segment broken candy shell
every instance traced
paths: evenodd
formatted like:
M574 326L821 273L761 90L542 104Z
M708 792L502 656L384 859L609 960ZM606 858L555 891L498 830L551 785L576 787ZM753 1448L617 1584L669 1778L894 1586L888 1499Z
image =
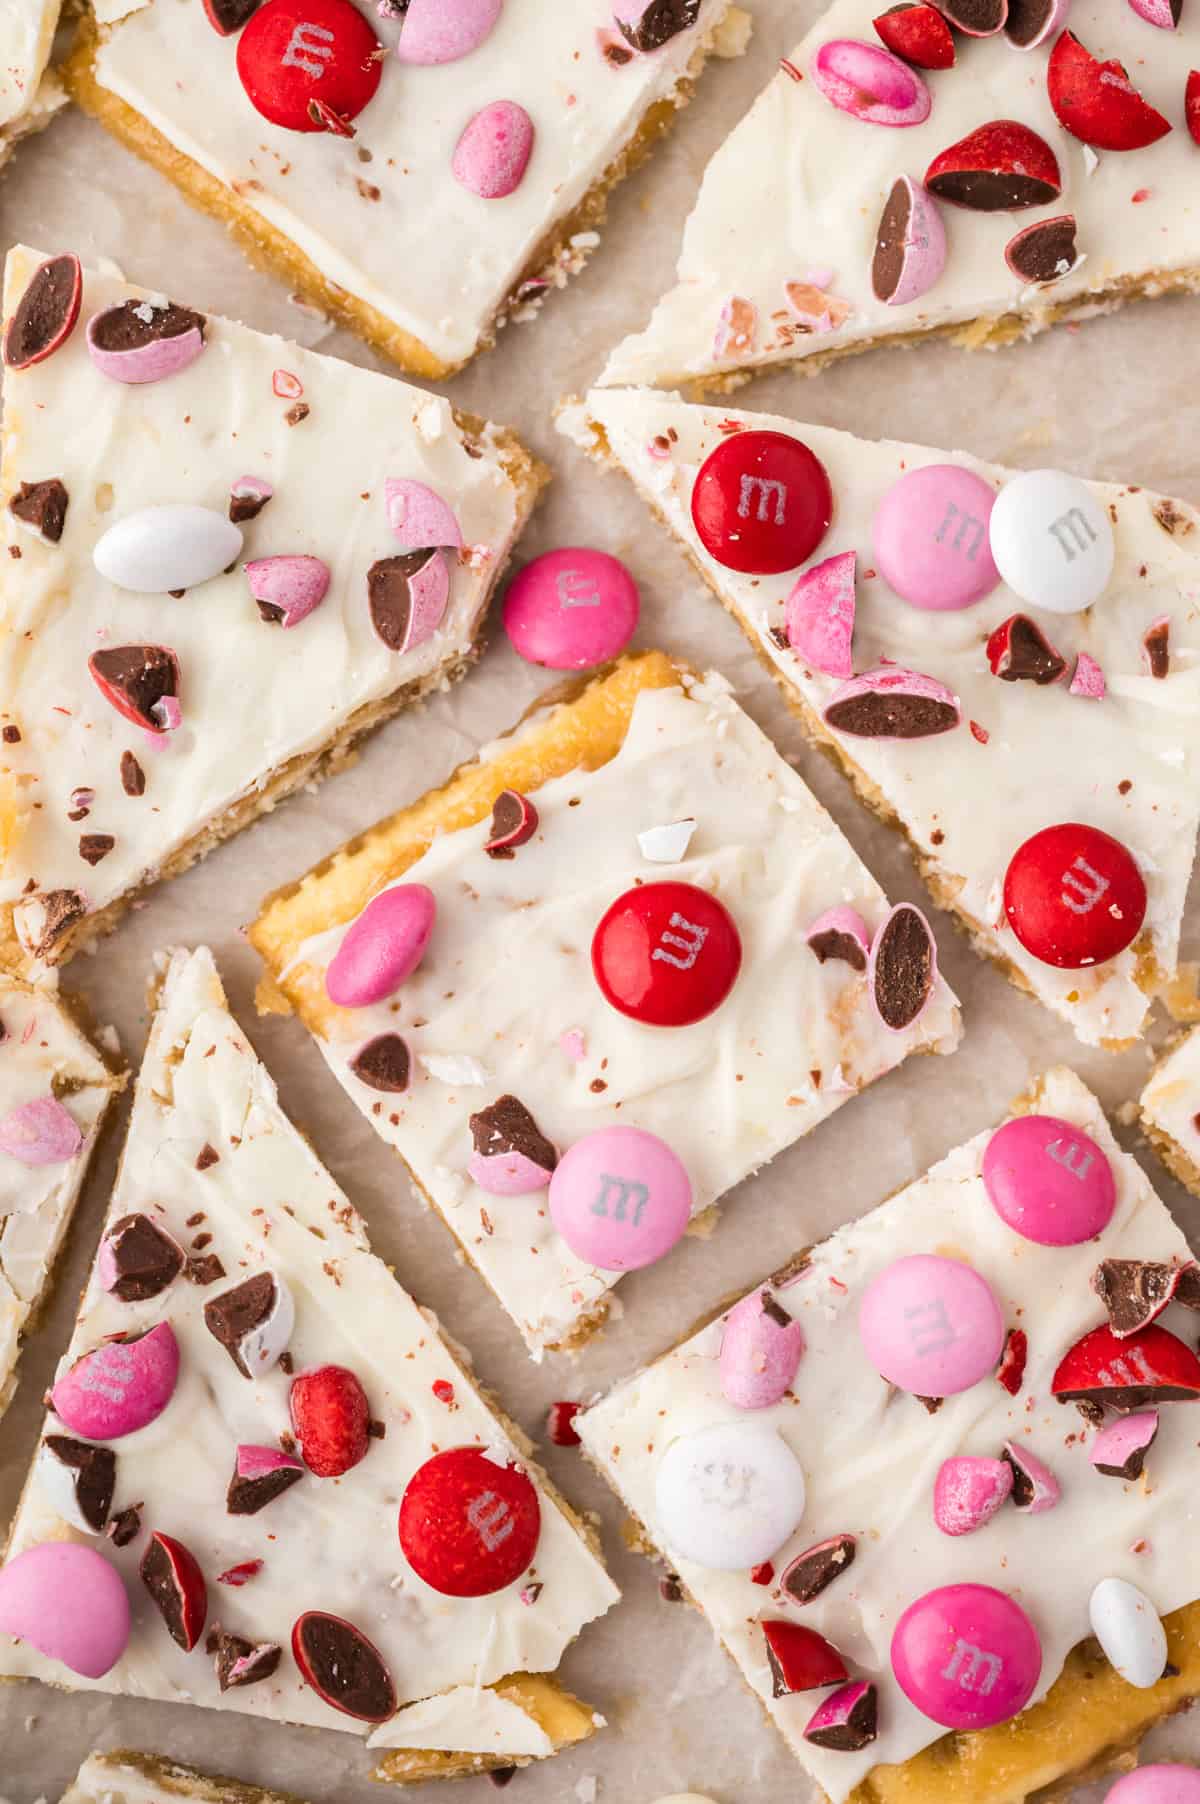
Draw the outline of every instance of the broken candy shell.
M680 1436L668 1446L660 1462L655 1483L656 1522L672 1552L708 1570L746 1571L773 1557L801 1524L807 1493L803 1471L795 1456L776 1430L756 1422L722 1422Z
M1008 0L944 0L944 13L950 24L967 36L979 38L997 35L1004 27L1007 21L1009 7Z
M818 916L810 925L805 934L806 941L820 963L836 960L847 963L857 972L867 971L870 949L870 933L866 923L858 911L846 905L837 905Z
M1200 144L1200 71L1193 70L1188 74L1185 91L1185 118L1189 134L1195 143Z
M91 316L86 331L87 350L94 366L103 374L120 383L134 385L151 383L167 378L187 368L205 351L204 316L170 302L161 307L144 300L130 300Z
M122 1580L112 1565L93 1548L74 1542L52 1542L33 1546L0 1566L0 1632L28 1642L44 1655L86 1678L99 1679L109 1672L123 1656L130 1636L131 1616L129 1602Z
M1065 1401L1089 1401L1124 1411L1137 1410L1164 1402L1200 1400L1200 1360L1180 1338L1155 1323L1124 1339L1118 1339L1106 1323L1086 1333L1066 1352L1053 1375L1052 1396Z
M1118 1780L1106 1795L1105 1804L1200 1804L1200 1770L1193 1766L1170 1763L1157 1763L1139 1767Z
M541 1507L536 1487L521 1466L489 1457L481 1447L465 1446L442 1451L424 1462L409 1481L402 1499L397 1526L401 1548L418 1577L441 1595L460 1598L489 1596L508 1587L524 1574L536 1555L541 1529Z
M797 1605L805 1605L813 1601L853 1564L856 1553L856 1538L848 1533L832 1537L807 1549L792 1560L781 1575L780 1584L784 1593Z
M1116 1186L1110 1162L1097 1142L1069 1121L1048 1115L1030 1114L1011 1119L991 1135L982 1157L981 1176L988 1199L1003 1221L1026 1240L1046 1246L1077 1245L1094 1238L1108 1225L1116 1206Z
M261 3L261 0L203 0L205 14L213 28L222 37L232 36L246 24Z
M82 270L78 257L68 253L46 260L37 268L6 327L4 339L4 363L18 372L39 363L61 347L73 330L79 314L82 295Z
M613 17L626 41L635 49L643 53L650 53L660 48L681 32L696 24L700 10L700 0L616 0L613 9Z
M965 1583L936 1588L916 1600L902 1615L891 1638L891 1664L898 1683L914 1706L933 1721L951 1730L976 1730L1009 1720L1025 1707L1037 1685L1042 1663L1041 1644L1033 1623L1013 1598L989 1586Z
M231 485L228 516L235 525L256 518L274 494L274 487L265 479L248 474L236 478Z
M923 186L903 174L894 182L879 222L872 266L872 286L876 297L887 305L900 306L918 299L937 283L944 269L947 252L945 228L935 201Z
M785 611L785 628L789 645L805 663L830 676L848 679L854 672L851 652L856 608L855 581L857 554L851 551L829 557L800 575L788 596Z
M1036 1514L1044 1513L1056 1506L1060 1500L1061 1492L1058 1482L1048 1467L1027 1449L1006 1441L1003 1454L1012 1469L1013 1481L1010 1495L1015 1509L1021 1513Z
M821 45L812 61L812 78L819 91L832 105L867 123L893 127L911 127L921 124L928 116L933 102L926 84L912 68L886 49L851 39L836 39Z
M396 50L399 61L410 64L431 65L454 62L470 54L487 40L500 18L504 0L409 0Z
M1110 1664L1126 1682L1140 1689L1148 1689L1162 1678L1168 1655L1166 1634L1157 1611L1144 1593L1127 1581L1108 1577L1096 1585L1089 1600L1089 1618L1093 1632Z
M1151 1323L1164 1311L1176 1294L1185 1268L1177 1264L1129 1259L1109 1259L1103 1261L1093 1274L1092 1287L1104 1304L1114 1336L1125 1339Z
M1079 258L1076 241L1077 223L1074 215L1067 214L1037 221L1017 232L1005 247L1005 260L1010 271L1027 284L1047 285L1071 273Z
M116 1457L111 1449L55 1434L48 1434L40 1444L36 1460L36 1477L44 1496L59 1518L84 1533L99 1534L105 1527L112 1504L116 1480Z
M1028 1356L1028 1337L1024 1329L1015 1328L1008 1330L1000 1363L996 1374L997 1380L1011 1396L1017 1396L1022 1388Z
M1048 143L1024 123L1006 119L983 124L934 158L925 173L925 185L938 197L963 208L988 212L1017 210L1044 205L1057 198L1063 185L1058 160Z
M161 1615L171 1637L182 1650L188 1653L195 1646L204 1628L208 1604L206 1584L198 1562L186 1546L169 1536L157 1532L152 1534L139 1566L139 1575Z
M377 1723L385 1721L396 1712L397 1696L392 1676L377 1649L357 1627L341 1618L319 1611L306 1611L296 1620L292 1632L292 1651L299 1671L318 1697L338 1711L362 1721Z
M916 3L894 6L873 21L874 28L888 49L915 67L934 70L952 67L955 63L956 53L953 36L944 16L933 5Z
M1087 653L1081 652L1078 656L1069 689L1070 694L1082 698L1100 700L1104 699L1107 693L1106 682L1102 668L1096 660Z
M919 909L903 902L892 909L881 925L871 949L868 970L868 987L872 1004L880 1021L890 1032L901 1033L915 1025L932 998L938 979L937 950L931 927Z
M278 624L287 629L297 625L317 608L326 596L331 578L331 570L321 559L308 555L280 555L250 561L243 567L246 578L262 619L269 624Z
M485 852L494 858L511 857L515 849L527 843L537 830L539 823L538 810L528 798L513 790L503 790L496 798L493 804L490 831L484 847Z
M403 656L426 642L439 627L445 614L450 592L450 573L443 551L436 549L406 553L374 562L367 572L368 602L373 628L388 649Z
M1040 962L1062 969L1081 969L1114 959L1136 939L1144 922L1147 905L1146 885L1131 852L1117 839L1084 823L1064 823L1044 829L1023 843L1010 860L1004 880L1003 901L1006 918L1021 946Z
M943 1398L964 1392L994 1371L1004 1346L1005 1328L999 1305L987 1281L969 1265L943 1256L919 1254L891 1262L868 1284L860 1303L858 1325L862 1346L870 1363L884 1380L918 1396Z
M803 1731L804 1738L817 1746L835 1751L859 1752L877 1738L877 1695L875 1686L867 1681L856 1681L840 1687L820 1704Z
M216 1626L206 1641L206 1650L214 1656L214 1667L220 1691L262 1682L274 1675L282 1657L282 1649L278 1643L254 1643L243 1637L231 1634Z
M139 1213L122 1217L107 1231L100 1244L97 1260L98 1278L103 1289L125 1302L146 1301L164 1292L184 1268L185 1258L183 1250L169 1234L147 1214Z
M1013 1470L1004 1460L965 1456L943 1460L935 1479L933 1501L934 1520L940 1531L949 1536L960 1536L974 1532L985 1525L1000 1508L1010 1494L1013 1486Z
M1158 1410L1151 1409L1128 1415L1108 1424L1099 1432L1089 1448L1089 1462L1101 1473L1128 1481L1137 1479L1143 1472L1145 1457L1157 1436L1159 1425Z
M490 103L470 120L459 139L452 160L452 172L460 185L485 200L505 198L515 192L524 178L534 147L535 129L528 112L515 101L501 100Z
M422 884L399 884L376 895L349 928L326 972L325 987L330 1000L340 1007L361 1008L386 999L418 968L425 954L436 919L436 900L432 891Z
M1082 611L1101 598L1111 578L1116 546L1108 510L1088 484L1076 477L1056 470L1033 470L1010 478L997 495L989 520L989 550L1001 577L1023 601L1050 612L1066 614Z
M550 1180L549 1207L554 1226L574 1253L604 1271L637 1270L662 1258L682 1237L691 1214L692 1190L685 1167L666 1143L646 1130L613 1126L582 1136L562 1156Z
M84 1138L78 1123L62 1103L52 1096L34 1099L13 1109L0 1119L0 1152L31 1168L66 1162L76 1156L83 1146Z
M51 1390L50 1408L72 1433L93 1441L110 1441L136 1432L154 1421L167 1407L175 1390L180 1368L180 1349L170 1323L161 1322L140 1337L108 1341L76 1361Z
M1057 683L1066 672L1066 662L1032 618L1016 613L1000 624L988 638L985 650L992 673L1006 681L1029 680L1040 686Z
M958 464L931 464L905 473L889 488L878 505L873 522L873 543L879 572L899 596L916 608L934 611L952 611L970 607L985 598L1001 581L988 543L988 526L996 498L995 488L976 473Z
M777 1698L842 1682L848 1678L846 1666L837 1649L813 1628L785 1620L766 1620L762 1625L772 1683L773 1696Z
M558 1151L541 1132L529 1110L514 1096L504 1095L487 1108L470 1116L469 1121L474 1147L467 1169L472 1181L491 1194L506 1196L528 1194L546 1187L558 1162Z
M236 71L251 105L265 118L284 129L305 133L342 128L340 135L350 135L345 124L362 112L376 93L382 76L382 45L361 11L348 0L266 0L246 25L237 41Z
M244 544L242 531L220 512L190 504L146 507L124 517L104 532L94 547L93 561L98 573L114 586L137 593L165 593L197 587L219 575L239 558Z
M426 551L439 548L461 550L464 542L460 525L452 510L439 494L423 482L405 478L387 478L384 486L385 508L389 526L405 551Z
M681 863L685 858L697 825L695 819L689 817L682 820L643 830L636 835L641 855L649 862L668 864Z
M255 1380L272 1371L288 1348L295 1325L295 1306L289 1287L276 1273L264 1270L212 1298L204 1305L204 1325L230 1356L242 1376Z
M1008 16L1003 27L1010 46L1021 51L1028 51L1057 36L1066 22L1073 0L1009 0Z
M253 1515L278 1498L302 1477L304 1468L300 1460L274 1447L241 1443L236 1450L234 1471L226 1493L226 1511L233 1515Z
M804 1348L804 1336L800 1325L780 1306L769 1289L763 1287L742 1298L726 1315L719 1357L720 1388L725 1399L739 1409L754 1410L769 1407L781 1400L794 1380Z
M165 701L177 698L180 681L179 663L173 651L166 647L150 645L127 645L106 648L92 654L88 661L89 672L106 700L125 718L149 733L158 734L167 729L159 713Z
M746 430L725 437L704 460L692 490L691 518L705 551L724 568L755 575L781 574L802 564L818 549L831 523L834 507L831 483L823 463L805 443L793 435L771 430Z
M1139 94L1118 60L1101 61L1092 55L1072 32L1064 31L1051 53L1046 74L1050 101L1059 123L1076 138L1098 150L1120 152L1145 148L1170 132L1171 124Z
M960 723L961 711L957 697L936 679L890 664L851 679L840 687L824 710L824 720L836 730L851 736L886 739L908 739L928 737L952 730Z
M521 570L507 588L503 611L503 626L516 653L528 662L555 670L584 670L618 656L631 639L639 618L640 603L638 587L628 568L616 558L589 548L565 548L539 556Z

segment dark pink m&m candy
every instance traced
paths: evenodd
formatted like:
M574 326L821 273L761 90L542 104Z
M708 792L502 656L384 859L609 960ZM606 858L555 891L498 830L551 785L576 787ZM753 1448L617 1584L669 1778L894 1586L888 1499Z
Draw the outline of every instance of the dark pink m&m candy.
M936 1589L917 1599L902 1615L892 1636L891 1660L896 1679L911 1702L928 1718L952 1730L978 1730L1011 1719L1026 1706L1038 1682L1042 1657L1039 1635L1029 1617L1012 1598L991 1586L958 1583Z
M646 1025L689 1026L714 1012L726 998L737 977L742 957L741 937L731 915L715 897L693 885L676 882L641 884L621 894L605 913L593 934L592 962L595 978L606 1000L620 1012Z
M1010 1120L991 1136L982 1158L982 1176L987 1196L1002 1219L1021 1236L1040 1245L1059 1246L1080 1244L1100 1233L1110 1221L1116 1204L1116 1189L1110 1162L1096 1142L1071 1123L1056 1117L1034 1114Z
M1006 872L1003 896L1006 917L1021 945L1039 961L1057 968L1078 969L1109 961L1131 944L1141 930L1147 907L1146 886L1133 856L1120 841L1099 829L1080 823L1065 823L1044 829L1023 843L1014 854Z
M363 14L348 0L267 0L248 22L237 43L237 72L250 102L260 114L274 124L293 131L310 132L333 129L361 113L376 93L381 79L381 44Z
M503 614L504 627L515 650L526 661L547 668L561 670L586 670L615 657L629 644L639 618L639 591L632 575L620 560L597 550L575 547L545 553L521 570L508 587Z
M811 556L825 536L833 516L833 495L827 472L815 454L801 440L777 431L741 431L720 443L701 466L692 494L692 519L703 546L720 565L742 573L778 574L795 568Z

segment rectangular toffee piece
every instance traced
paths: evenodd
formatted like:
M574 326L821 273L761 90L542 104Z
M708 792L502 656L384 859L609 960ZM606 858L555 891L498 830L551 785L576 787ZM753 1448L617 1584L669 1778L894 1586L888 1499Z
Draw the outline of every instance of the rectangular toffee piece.
M56 73L48 65L60 11L59 0L8 0L0 11L0 166L6 161L19 141L42 130L65 103L66 95Z
M667 1254L694 1216L914 1051L951 1052L961 1033L956 999L937 974L934 940L916 909L889 910L887 898L814 797L714 674L700 677L656 651L628 657L563 700L550 700L439 790L383 822L266 903L250 937L270 968L264 1003L298 1011L338 1080L406 1166L516 1324L534 1355L581 1342L602 1320L619 1274Z
M80 268L77 258L16 249L8 256L5 287L3 493L7 553L0 627L0 967L60 961L110 928L131 897L149 882L177 872L293 790L338 765L362 733L469 668L489 600L547 474L507 432L461 416L443 399Z
M168 956L118 1179L71 1343L59 1366L42 1437L0 1572L0 1675L141 1698L167 1699L368 1737L378 1778L401 1782L523 1764L591 1735L602 1720L562 1689L554 1675L569 1644L618 1599L585 1528L528 1459L528 1444L479 1392L468 1367L370 1249L360 1217L279 1107L274 1084L229 1013L211 955L205 950ZM50 1608L68 1590L76 1608Z
M64 73L73 97L128 146L167 175L193 203L230 226L245 249L307 299L412 373L442 379L467 363L511 316L521 317L582 267L597 244L609 189L649 153L687 100L711 50L741 51L749 25L726 0L402 0L376 5L350 0L94 0Z
M955 913L980 951L1090 1043L1117 1047L1141 1036L1155 996L1177 1007L1180 930L1200 820L1200 539L1193 508L1130 485L1091 483L1057 471L1016 472L965 455L890 441L871 442L788 418L699 406L651 391L596 391L561 411L559 427L602 463L623 471L763 658L811 737L832 751L869 809L903 828L935 901Z
M117 1750L89 1755L61 1799L59 1804L171 1804L172 1800L190 1800L192 1804L301 1804L295 1797L225 1777L216 1777L162 1757L131 1750Z
M802 1765L833 1804L1022 1804L1124 1764L1143 1733L1200 1692L1200 1549L1198 1521L1200 1362L1192 1351L1200 1289L1188 1245L1136 1162L1118 1148L1097 1101L1070 1070L1048 1072L998 1129L976 1136L883 1204L812 1249L574 1421L586 1451L633 1514L644 1551L669 1563ZM1146 1271L1169 1267L1181 1277L1174 1301L1157 1322L1141 1281Z
M53 989L31 987L0 972L0 1416L13 1396L21 1344L33 1327L51 1286L56 1258L66 1235L106 1113L124 1082L114 1052L95 1048Z
M1188 101L1188 72L1200 66L1200 17L1187 8L1075 0L1069 11L1055 0L1008 6L1005 0L950 0L933 15L880 9L873 0L837 0L781 63L769 86L711 160L685 231L675 280L646 326L616 347L603 382L727 391L758 370L790 364L808 372L851 352L943 333L967 348L1005 344L1073 316L1089 317L1132 299L1200 288L1200 208L1193 189L1196 122Z

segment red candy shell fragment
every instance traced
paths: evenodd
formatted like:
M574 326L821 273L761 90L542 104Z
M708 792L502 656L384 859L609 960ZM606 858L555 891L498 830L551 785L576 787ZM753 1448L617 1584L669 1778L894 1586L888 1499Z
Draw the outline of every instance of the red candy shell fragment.
M855 578L857 554L852 551L833 555L800 575L786 601L785 629L790 647L806 664L827 675L847 679L853 674L851 650L855 622L856 600Z
M194 1648L204 1628L208 1604L206 1584L200 1566L189 1549L180 1542L164 1534L154 1532L140 1562L139 1573L173 1640L187 1653Z
M82 297L82 271L78 256L65 254L44 261L35 272L5 330L4 343L4 363L12 370L24 370L44 360L64 344L77 323Z
M1048 96L1059 123L1074 136L1095 149L1119 152L1145 148L1171 131L1170 122L1144 99L1130 81L1124 68L1116 59L1102 62L1091 54L1073 33L1065 31L1054 46L1047 69Z
M1079 823L1065 823L1043 829L1021 845L1010 861L1004 881L1003 899L1006 918L1021 946L1041 962L1062 969L1081 969L1114 959L1139 936L1148 904L1145 884L1133 856L1121 842L1098 829Z
M798 567L816 551L830 526L833 512L832 489L824 466L806 444L789 434L766 430L737 432L717 446L702 465L692 493L691 517L705 550L723 567L747 574L779 574Z
M849 1676L841 1655L823 1636L807 1626L783 1620L768 1620L762 1624L773 1684L773 1696L777 1698L799 1692L842 1683Z
M1010 211L1048 204L1059 196L1062 187L1060 166L1050 145L1029 127L1015 120L996 120L981 126L934 158L926 171L925 184L938 198L967 209L982 211Z
M1200 145L1200 71L1190 71L1187 79L1185 93L1185 119L1188 131L1194 142Z
M1018 1395L1023 1382L1028 1353L1028 1337L1023 1329L1010 1329L1007 1334L1001 1359L997 1372L997 1380L1010 1395Z
M105 648L92 654L88 661L89 672L104 698L125 718L148 733L161 734L165 729L155 711L164 700L179 699L180 669L175 653L168 648L152 645L126 645Z
M1006 681L1029 680L1039 686L1057 683L1066 673L1066 662L1049 641L1038 625L1026 614L1014 614L995 629L987 641L986 654L992 673Z
M267 121L289 130L308 133L328 130L328 114L347 122L361 113L376 93L381 79L381 44L365 17L349 0L265 0L237 39L236 70L250 103Z
M930 70L945 69L954 66L956 53L953 35L942 13L933 6L919 2L894 6L873 21L875 30L888 49L915 67Z
M493 804L490 832L484 847L485 852L494 859L504 859L513 857L515 849L527 843L537 831L539 823L538 811L532 801L518 792L506 789L499 794Z
M393 1680L378 1650L356 1626L338 1617L319 1611L307 1611L296 1620L292 1633L292 1650L299 1672L322 1700L338 1711L362 1721L376 1723L385 1721L396 1712L397 1697Z
M837 39L820 46L810 67L815 86L832 105L869 124L894 127L912 127L920 124L928 117L932 103L928 87L917 73L888 50L852 39Z
M537 1491L521 1467L501 1464L476 1447L458 1447L435 1455L418 1468L404 1492L399 1514L399 1539L404 1553L419 1578L444 1597L480 1597L503 1590L521 1576L532 1562L540 1536L541 1514Z
M1061 1400L1092 1402L1122 1410L1136 1410L1167 1401L1191 1401L1200 1398L1200 1361L1181 1339L1158 1325L1149 1326L1121 1341L1106 1323L1086 1333L1063 1357L1052 1380L1052 1394Z

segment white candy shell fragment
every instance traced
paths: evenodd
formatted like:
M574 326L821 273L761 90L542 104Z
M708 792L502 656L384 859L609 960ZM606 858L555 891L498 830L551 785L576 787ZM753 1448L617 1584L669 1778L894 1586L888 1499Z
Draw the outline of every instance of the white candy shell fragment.
M643 830L636 835L642 856L651 863L672 864L680 863L685 858L697 824L694 818L689 817L679 821Z

